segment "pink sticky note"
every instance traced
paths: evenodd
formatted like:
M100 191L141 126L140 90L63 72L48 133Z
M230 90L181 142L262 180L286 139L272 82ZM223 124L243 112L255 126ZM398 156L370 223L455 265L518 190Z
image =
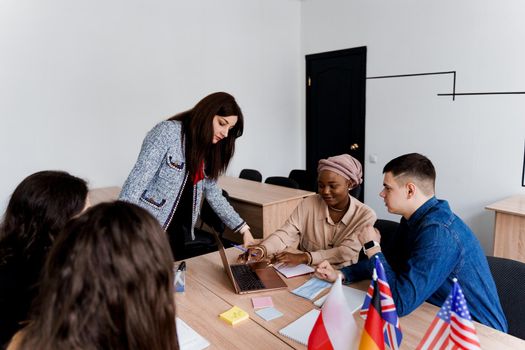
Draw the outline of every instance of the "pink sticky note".
M269 296L265 297L256 297L252 298L253 308L256 309L264 308L268 307L272 307L274 306L273 303L272 298Z

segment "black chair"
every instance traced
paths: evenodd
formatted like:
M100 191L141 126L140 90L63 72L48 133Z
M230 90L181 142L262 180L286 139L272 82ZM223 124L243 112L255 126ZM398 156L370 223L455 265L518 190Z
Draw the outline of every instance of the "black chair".
M495 282L501 304L504 313L507 319L508 325L508 334L525 340L525 263L518 261L499 257L487 256L488 263Z
M377 219L375 223L374 222L374 227L378 229L381 235L381 249L386 258L391 254L395 254L395 238L399 223L394 221L382 219ZM359 260L364 260L369 259L364 253L362 249L359 256Z
M294 169L292 170L291 170L288 176L291 179L297 182L299 186L300 189L311 191L311 187L313 186L309 186L309 178L306 170L298 169Z
M274 176L266 178L265 183L281 186L292 188L299 189L299 184L294 180L287 177L279 176Z
M187 240L185 243L185 253L183 258L186 259L195 256L206 254L218 250L217 244L214 235L210 232L202 228L206 224L208 228L215 231L221 239L225 229L225 225L208 203L206 199L203 203L200 214L201 224L197 227L194 228L194 232L195 240ZM223 195L226 199L230 198L227 192L223 190Z
M258 171L254 169L244 169L240 171L239 178L241 178L258 182L262 182L262 174Z
M353 197L359 199L362 191L362 187L361 184L360 184L349 191L349 194Z

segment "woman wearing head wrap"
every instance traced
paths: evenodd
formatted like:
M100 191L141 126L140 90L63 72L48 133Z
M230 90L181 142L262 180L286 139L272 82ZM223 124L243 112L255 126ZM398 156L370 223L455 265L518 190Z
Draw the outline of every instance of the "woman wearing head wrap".
M243 259L258 260L270 258L277 262L292 266L302 263L316 265L324 260L328 260L332 264L339 267L350 265L357 262L361 246L356 233L366 226L373 225L376 220L376 215L372 209L349 195L350 190L362 183L362 167L359 161L347 154L343 154L318 161L318 195L305 198L298 206L282 227L258 244L249 248Z

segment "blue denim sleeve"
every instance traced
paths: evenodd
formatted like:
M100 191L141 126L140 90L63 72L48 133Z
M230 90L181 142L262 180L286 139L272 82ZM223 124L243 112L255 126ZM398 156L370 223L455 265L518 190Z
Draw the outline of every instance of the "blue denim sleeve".
M341 270L345 277L345 283L351 283L359 281L366 279L371 279L371 274L368 267L368 260L360 260L355 264L344 267Z
M419 232L405 270L396 274L389 265L382 253L378 253L374 255L379 257L386 273L396 307L399 316L407 315L418 307L434 293L446 280L451 274L458 262L461 250L453 235L444 225L429 225ZM369 272L372 273L374 266L374 259L369 259L368 266Z

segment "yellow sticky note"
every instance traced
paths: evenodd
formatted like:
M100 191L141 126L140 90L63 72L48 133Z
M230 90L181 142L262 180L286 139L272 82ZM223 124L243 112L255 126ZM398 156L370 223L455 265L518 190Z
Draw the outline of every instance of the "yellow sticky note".
M236 306L233 306L232 308L220 314L219 317L227 322L233 326L234 325L240 322L249 318L249 314L243 310Z

